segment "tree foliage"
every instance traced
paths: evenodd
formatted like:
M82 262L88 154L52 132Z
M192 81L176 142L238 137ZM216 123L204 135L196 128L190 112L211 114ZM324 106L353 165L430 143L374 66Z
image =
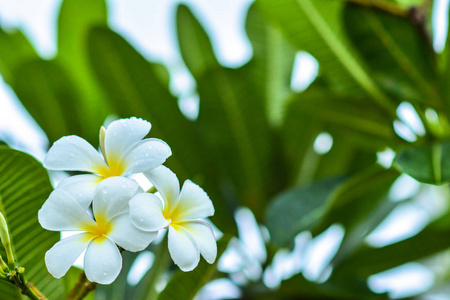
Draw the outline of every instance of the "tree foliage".
M440 54L434 52L431 41L429 3L420 1L318 0L258 0L249 8L245 28L253 48L253 58L236 70L221 66L216 58L208 35L188 6L180 5L176 12L176 29L182 58L196 81L200 102L198 119L188 119L179 108L177 98L169 88L165 67L149 61L122 37L107 26L105 1L63 0L58 23L58 55L52 60L41 59L20 31L8 32L0 29L0 74L52 142L65 135L74 134L81 135L94 145L98 144L97 130L108 115L123 117L137 116L148 120L153 124L151 135L168 141L175 155L166 163L181 179L192 178L208 192L217 210L211 221L227 236L218 244L222 254L231 235L237 235L234 213L241 205L250 208L259 224L266 227L270 236L266 243L268 257L261 269L268 270L278 250L285 248L292 249L298 233L309 231L315 237L334 224L339 224L346 231L337 253L328 265L334 271L322 281L307 280L301 273L283 281L275 291L264 285L262 278L240 286L245 299L387 299L388 295L375 293L368 288L367 280L371 275L411 262L424 262L449 250L450 221L447 213L429 223L417 235L377 248L366 244L366 238L399 204L392 200L391 186L402 173L424 183L445 186L449 183L450 96L448 92L450 52L447 48ZM39 232L35 215L51 189L47 175L37 162L21 153L3 147L0 151L0 211L6 212L16 249L25 239L32 250L26 255L18 251L19 260L29 267L30 277L53 299L64 294L64 284L52 279L41 265L44 250L56 237L50 232ZM169 279L160 299L172 299L175 289L183 292L183 299L192 299L202 286L215 278L225 278L229 275L219 271L216 265L203 264L193 273L168 272ZM153 286L140 284L135 287L127 284L127 275L136 258L135 254L125 254L122 274L113 285L99 288L95 298L125 299L155 293ZM305 91L296 92L290 87L295 55L299 51L306 51L319 61L319 76ZM414 128L397 114L400 103L409 103L425 128L425 134L416 133L414 142L403 137L395 126ZM332 146L325 154L314 150L318 135L325 132L332 138ZM382 167L377 161L377 154L389 149L397 155L391 167ZM1 287L1 299L15 299L14 291ZM435 288L449 285L447 269L442 281ZM156 263L142 282L156 282L151 276ZM414 197L403 201L411 204ZM28 229L32 221L36 228Z

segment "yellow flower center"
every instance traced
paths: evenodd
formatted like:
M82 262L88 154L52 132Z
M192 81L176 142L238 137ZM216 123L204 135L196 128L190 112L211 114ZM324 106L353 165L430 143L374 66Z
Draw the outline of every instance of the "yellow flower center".
M93 238L98 238L105 239L107 235L111 232L112 228L112 224L110 222L106 221L105 217L103 215L99 215L97 216L96 217L96 223L95 225L89 224L85 224L81 226L82 230L87 232L88 234L88 240L92 239Z
M103 177L103 179L110 177L119 176L120 176L124 173L125 169L126 169L124 164L119 161L120 160L109 159L108 162L108 167L100 166L95 169L96 173Z

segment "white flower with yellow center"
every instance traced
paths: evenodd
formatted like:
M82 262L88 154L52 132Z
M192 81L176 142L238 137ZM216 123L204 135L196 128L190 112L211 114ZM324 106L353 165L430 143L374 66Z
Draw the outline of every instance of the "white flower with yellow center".
M144 173L157 189L163 200L152 194L145 193L137 195L130 200L130 217L133 224L140 229L147 231L155 231L168 227L168 248L173 261L184 271L191 271L198 265L201 254L208 263L214 263L217 253L217 246L213 232L209 224L201 220L214 214L214 207L208 196L199 186L188 180L184 182L181 192L179 182L175 174L163 165Z
M57 186L72 194L76 194L81 206L86 209L91 203L96 185L103 179L116 176L125 176L150 170L162 164L171 154L171 148L162 140L153 138L143 139L151 129L151 124L144 120L136 118L122 119L112 122L106 129L102 127L100 131L100 153L85 140L77 136L65 136L54 143L45 158L43 164L47 169L69 171L87 171L95 174L75 175L64 180Z
M131 222L129 216L129 200L142 190L134 180L122 177L113 177L104 180L97 186L92 204L94 220L79 203L77 199L62 189L57 189L53 191L38 213L39 221L43 228L54 231L83 231L63 239L55 244L45 255L46 266L51 274L57 278L64 276L74 262L82 253L86 249L84 260L84 267L87 278L91 281L103 284L110 284L116 279L122 267L122 257L117 245L126 250L134 252L144 250L156 236L157 232L146 232L135 227Z

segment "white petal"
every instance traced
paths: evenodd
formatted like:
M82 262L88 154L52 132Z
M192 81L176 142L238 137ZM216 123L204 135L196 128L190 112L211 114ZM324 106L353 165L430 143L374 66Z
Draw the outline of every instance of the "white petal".
M150 232L141 230L135 227L131 222L129 214L125 213L112 219L111 221L113 225L111 232L108 235L108 239L109 238L115 243L126 250L134 252L144 250L156 237L158 232L156 231Z
M83 175L77 175L69 177L65 179L58 184L57 189L63 190L70 194L80 205L82 207L86 210L91 203L94 196L95 189L97 185L102 179L100 176L88 174Z
M95 172L94 170L98 168L108 168L101 154L94 149L87 141L77 136L64 136L53 144L46 156L43 163L44 167L54 170L83 171Z
M200 257L199 250L195 244L193 237L191 235L184 227L175 225L174 226L170 225L169 227L168 244L168 248L171 256L174 262L181 270L186 271L190 271L194 269L198 264Z
M144 172L150 170L163 164L166 160L172 153L170 147L163 141L159 139L150 138L142 141L136 144L122 157L123 162L127 167L123 175Z
M186 180L183 185L180 195L178 204L176 208L176 213L175 213L177 221L186 220L192 220L209 217L214 214L214 208L212 203L210 199L206 193L203 189L194 183L189 180Z
M151 124L144 120L137 118L133 117L128 119L123 119L117 120L111 123L107 128L105 134L105 150L107 159L113 159L118 160L127 152L128 148L132 146L137 142L143 139L149 132L151 128Z
M69 231L74 230L82 230L87 226L96 226L94 221L92 219L80 205L71 195L64 191L59 189L56 189L51 193L49 197L38 212L38 219L42 227L48 230L58 231L67 230Z
M156 196L152 194L146 193L136 194L129 202L130 210L130 214L131 222L138 228L142 230L149 231L157 231L168 226L170 222L165 219L163 215L163 210L162 201Z
M95 193L93 201L93 207L94 217L98 218L101 216L107 221L111 219L116 215L121 213L128 212L128 201L139 191L139 186L135 180L123 177L111 177L105 179L98 184Z
M182 226L186 228L191 234L195 240L196 244L200 251L200 252L207 262L211 264L215 261L217 254L217 246L213 231L211 227L208 223L199 221L188 221L180 224Z
M164 166L160 166L144 173L144 174L156 188L163 198L166 206L168 206L165 210L170 212L176 205L178 201L180 189L178 179L175 174L168 168Z
M92 282L96 282L100 284L110 284L116 279L120 272L122 267L122 257L119 250L115 244L107 238L101 237L103 238L97 238L92 241L86 251L84 262L84 267L87 279Z
M50 250L46 252L45 257L45 261L48 271L56 278L60 278L65 275L77 258L81 255L83 251L90 242L89 234L85 233L81 233L66 238L56 243Z

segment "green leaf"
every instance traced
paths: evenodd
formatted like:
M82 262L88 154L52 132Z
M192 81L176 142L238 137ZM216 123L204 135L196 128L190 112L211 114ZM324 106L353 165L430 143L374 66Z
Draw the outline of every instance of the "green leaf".
M321 80L315 82L304 92L293 96L287 108L287 113L281 131L283 145L291 183L305 183L317 178L343 174L350 174L373 163L375 159L375 152L389 147L395 149L404 142L395 134L392 124L393 120L374 104L368 102L366 98L354 97L343 97L331 92ZM324 155L317 154L313 149L313 143L320 132L328 132L334 140L331 150Z
M293 188L275 197L266 210L266 224L273 242L280 245L285 245L290 243L298 233L304 230L308 230L316 226L326 212L328 203L331 201L338 186L343 182L343 178L335 177L319 181L307 186L301 186Z
M246 30L253 47L253 56L248 66L250 72L252 73L251 78L256 86L263 92L266 102L268 117L271 125L278 126L281 124L284 113L286 101L292 93L290 86L292 69L296 53L294 49L276 28L267 23L262 17L257 9L256 5L252 5L248 12L246 24Z
M8 224L13 248L18 265L24 267L26 278L50 299L61 299L64 294L62 282L52 277L47 271L44 261L44 255L59 239L59 233L44 230L38 222L37 213L52 190L46 170L32 157L23 153L1 146L0 151L0 210L4 215ZM11 300L21 299L19 290L11 284L0 281L0 299ZM0 246L0 254L5 257L4 249Z
M360 246L363 242L365 237L381 223L398 204L393 202L387 197L390 189L394 181L398 178L399 174L395 169L385 169L375 164L374 166L359 173L353 176L340 187L327 210L319 225L314 228L313 234L318 234L333 224L341 224L344 228L346 233L342 242L341 246L331 264L333 265L347 256Z
M397 168L402 172L407 174L421 182L435 184L441 184L450 181L450 158L447 154L450 150L450 142L442 142L429 145L407 148L397 154L394 163Z
M208 264L203 258L197 267L192 272L184 272L178 269L159 296L157 300L186 300L193 299L201 288L207 283L212 280L217 273L217 265L220 258L227 246L231 236L223 236L217 243L218 251L216 261L212 264Z
M200 112L198 120L208 150L212 158L212 163L219 167L215 172L233 183L242 204L250 208L259 220L264 209L264 204L270 195L270 188L269 177L271 173L273 153L272 134L269 128L266 116L264 102L260 95L259 90L249 83L249 72L244 68L234 70L221 68L206 72L198 81L198 89L200 97Z
M324 230L333 224L338 223L344 226L348 230L366 220L368 215L373 212L375 208L387 195L390 188L394 181L398 178L399 174L395 169L386 169L375 164L374 166L355 175L343 184L339 189L320 224L315 230L321 231Z
M14 73L15 81L13 87L17 95L28 111L31 115L45 132L51 142L56 140L65 135L73 134L82 135L80 123L81 114L80 107L80 98L75 84L64 70L56 62L37 59L23 63Z
M0 47L0 72L5 82L12 86L15 80L13 73L16 68L23 62L28 60L37 58L36 52L30 43L21 31L7 32L0 28L0 43L3 47Z
M440 252L450 247L450 240L447 238L450 233L450 228L448 224L449 215L447 214L428 225L424 230L412 237L402 241L380 248L375 248L365 245L361 247L352 255L341 261L339 265L335 268L333 276L340 277L366 277L409 262L419 260Z
M98 131L107 116L109 109L103 92L96 81L88 60L87 45L87 39L89 31L92 27L102 25L106 26L107 22L107 10L105 0L63 0L61 7L58 22L58 54L55 59L65 70L75 82L80 98L79 110L81 111L79 122L83 131L82 136L91 143L95 145L98 143Z
M207 69L219 66L216 58L214 54L210 40L204 29L189 9L189 8L183 5L179 5L177 11L177 18L176 22L177 28L178 38L181 54L186 65L195 78L199 78Z
M429 103L439 104L440 99L437 91L436 57L430 41L412 20L406 16L400 16L391 14L382 10L353 4L347 4L343 12L344 24L348 37L364 59L371 71L371 76L389 93L397 96L402 100L411 100Z
M344 33L341 20L342 11L345 3L341 1L327 0L289 0L278 2L270 0L262 0L257 2L258 7L265 17L279 27L287 39L300 50L306 50L318 60L320 67L320 74L324 76L329 83L332 90L349 95L357 95L366 94L388 113L395 116L395 106L383 93L371 77L366 68L349 44Z
M388 299L386 294L382 295L376 294L369 290L365 281L348 280L344 283L337 284L333 282L328 281L321 283L312 282L305 279L302 274L298 274L285 281L282 281L280 289L275 291L273 295L275 299L279 299L281 294L284 297L281 299L297 299L301 295L301 299L339 300L337 299L348 300L356 300L365 299L369 300L378 299Z

